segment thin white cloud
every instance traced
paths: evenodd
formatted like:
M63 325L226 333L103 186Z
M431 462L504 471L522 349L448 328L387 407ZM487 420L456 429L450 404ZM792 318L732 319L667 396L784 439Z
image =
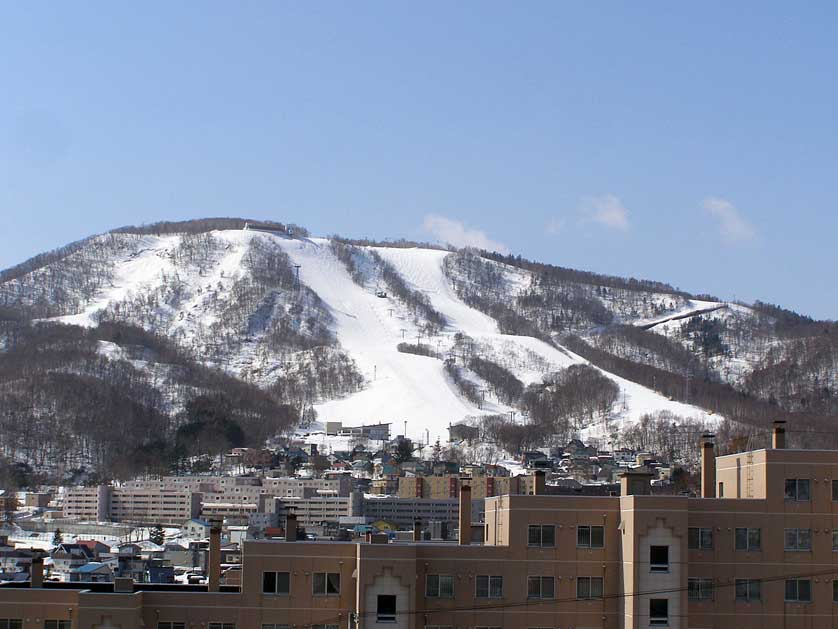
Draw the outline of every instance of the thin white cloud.
M464 222L437 215L432 214L424 216L423 229L440 241L458 247L473 247L490 251L495 251L506 254L510 251L505 245L490 238L481 230L467 227Z
M562 218L551 218L547 223L545 227L547 233L554 235L561 233L563 231L566 224L566 220Z
M593 221L605 227L621 231L627 231L629 227L628 209L622 203L618 197L612 194L606 194L595 197L588 197L584 199L582 203L582 210L588 219Z
M729 201L723 198L709 197L702 202L702 208L716 220L719 233L724 241L731 244L753 240L756 236L756 229L745 219L737 208Z

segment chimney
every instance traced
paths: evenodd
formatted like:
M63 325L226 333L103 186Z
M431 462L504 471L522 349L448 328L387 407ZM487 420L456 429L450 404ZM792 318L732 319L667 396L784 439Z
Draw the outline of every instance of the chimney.
M654 474L644 467L640 467L626 470L619 475L620 481L620 495L624 496L635 495L651 495L651 481Z
M786 431L785 427L786 421L784 420L776 420L773 422L772 441L772 449L785 449L786 447L785 435Z
M222 520L213 518L210 522L210 535L208 567L208 592L218 592L220 588L221 566L221 542Z
M422 528L420 520L415 520L413 526L413 542L418 542L422 541Z
M287 509L286 517L285 534L285 541L290 542L297 541L298 532L297 517L295 513Z
M536 470L533 475L533 487L532 489L533 495L542 495L546 493L545 488L546 481L545 480L546 476L544 470Z
M472 515L471 492L471 487L463 483L460 488L459 497L459 545L469 545L471 540L471 519Z
M716 498L716 470L714 434L706 434L702 436L701 455L701 496L704 498Z
M39 555L32 556L32 561L30 569L30 588L39 588L43 587L44 570L43 557Z
M134 593L134 581L132 577L115 577L114 582L113 589L114 593Z

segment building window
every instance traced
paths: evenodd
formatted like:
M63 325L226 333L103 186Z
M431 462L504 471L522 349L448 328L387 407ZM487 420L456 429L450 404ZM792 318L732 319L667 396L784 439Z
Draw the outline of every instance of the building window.
M272 572L263 572L263 593L270 594L275 594L288 595L290 586L290 572Z
M476 583L475 596L478 598L503 598L503 576L498 576L478 575L476 578Z
M377 622L396 622L396 595L377 595L377 611L376 618Z
M290 629L290 625L286 624L264 624L264 623L261 625L262 629Z
M838 529L833 529L832 534L832 550L834 551L838 551Z
M311 629L340 629L338 624L313 624L312 626L311 624Z
M22 619L0 619L0 629L22 629Z
M454 580L452 575L429 575L426 575L426 597L433 598L453 598L454 594Z
M838 603L838 580L833 580L832 584L833 586L833 603Z
M178 622L164 621L157 623L157 629L185 629L185 622ZM45 625L45 629L49 629L46 627Z
M313 573L313 595L336 595L340 594L340 573Z
M208 629L236 629L236 625L237 624L233 623L209 622L207 625Z
M577 577L576 598L585 600L594 599L601 599L603 596L603 577Z
M804 529L792 528L790 529L785 529L785 551L811 551L811 529Z
M604 548L604 526L588 526L586 525L577 527L577 547L588 548Z
M555 526L551 525L530 525L528 528L528 546L555 547Z
M785 497L787 500L806 501L810 500L810 483L809 479L785 479Z
M759 580L751 579L735 579L735 599L739 601L759 601L761 598L761 583Z
M713 580L709 578L688 578L688 600L712 600L713 596Z
M718 486L718 494L719 498L724 498L724 483L719 481Z
M838 501L838 480L832 480L832 500L834 501Z
M533 599L550 599L554 598L554 577L550 576L530 576L527 581L528 587L528 598Z
M659 626L668 625L668 599L650 599L649 604L649 611L650 625Z
M713 547L713 528L708 528L688 527L688 548L698 550L711 550Z
M740 551L759 551L761 548L761 529L755 528L735 528L735 550Z
M44 620L44 629L71 629L72 624L72 620ZM183 629L183 623L176 623L181 625L179 626Z
M812 598L811 583L811 579L789 579L785 581L785 600L789 602L811 602Z
M668 546L650 546L650 572L669 572L669 559Z

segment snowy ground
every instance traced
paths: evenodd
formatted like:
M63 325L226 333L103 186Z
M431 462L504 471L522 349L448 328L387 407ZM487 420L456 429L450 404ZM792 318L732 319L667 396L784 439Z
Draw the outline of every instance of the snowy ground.
M301 264L301 279L327 303L335 316L338 339L355 359L370 383L366 389L345 399L327 402L316 407L321 421L342 421L347 425L392 421L394 433L401 434L406 420L408 436L418 442L447 440L447 426L467 416L510 411L508 407L491 400L480 409L463 400L452 387L444 374L442 360L397 352L396 345L403 339L415 343L417 330L410 317L394 300L375 297L375 285L361 287L353 283L341 262L334 257L325 239L283 241L283 247L296 264ZM393 265L411 287L424 293L449 322L447 329L436 338L421 340L444 354L453 343L453 336L457 331L467 332L492 359L504 364L526 384L540 380L545 374L586 360L571 352L554 347L534 338L499 334L494 320L463 303L454 293L441 267L447 252L427 249L375 248L379 255ZM645 413L666 410L687 417L711 418L702 409L670 400L646 388L603 371L620 386L621 392L611 429L618 429L626 422L635 422ZM603 436L605 425L589 427L584 436ZM322 435L322 445L343 446Z
M450 323L442 333L430 338L422 336L412 314L397 299L376 297L377 279L369 276L365 287L354 283L342 263L333 255L327 239L297 239L278 234L239 230L213 232L212 260L193 267L175 259L181 236L143 236L122 259L116 260L113 282L78 314L60 318L64 322L90 326L96 325L98 313L112 304L152 290L165 278L176 274L184 295L176 311L161 313L169 335L186 341L206 333L220 310L212 305L211 292L224 300L232 283L246 271L243 259L253 238L265 239L284 250L300 269L300 280L320 296L334 316L336 336L344 350L355 360L367 383L364 389L349 397L316 405L320 421L341 421L348 425L391 421L393 434L405 433L416 442L447 440L447 427L470 416L511 411L488 393L480 409L462 398L445 375L442 360L397 352L399 342L425 343L444 357L452 349L455 334L462 331L474 339L480 354L508 368L526 384L539 381L544 375L573 364L587 362L581 357L533 338L499 334L495 320L461 302L443 272L444 251L415 248L371 248L392 265L413 289L423 292ZM636 384L606 373L622 389L610 430L618 429L626 422L634 422L644 413L665 410L687 417L711 418L701 409L672 401ZM246 344L224 367L239 376L271 374L277 367L277 356L269 352L257 352L257 344ZM662 330L681 324L672 317L715 305L711 302L694 302L653 322ZM509 277L521 290L529 284L530 274L515 270ZM121 350L113 344L101 343L101 353L121 358ZM593 426L584 436L598 436L607 432L606 426Z
M720 302L693 300L688 300L685 306L674 311L658 317L636 319L630 322L632 325L649 329L669 322L678 321L680 326L681 320L703 313L707 313L717 311L729 307L727 304Z

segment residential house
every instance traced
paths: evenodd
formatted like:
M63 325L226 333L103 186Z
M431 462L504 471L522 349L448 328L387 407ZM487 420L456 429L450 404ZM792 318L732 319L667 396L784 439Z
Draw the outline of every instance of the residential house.
M89 563L79 566L70 570L69 577L69 582L87 582L94 583L109 582L113 581L113 572L112 563L108 562L89 562Z

